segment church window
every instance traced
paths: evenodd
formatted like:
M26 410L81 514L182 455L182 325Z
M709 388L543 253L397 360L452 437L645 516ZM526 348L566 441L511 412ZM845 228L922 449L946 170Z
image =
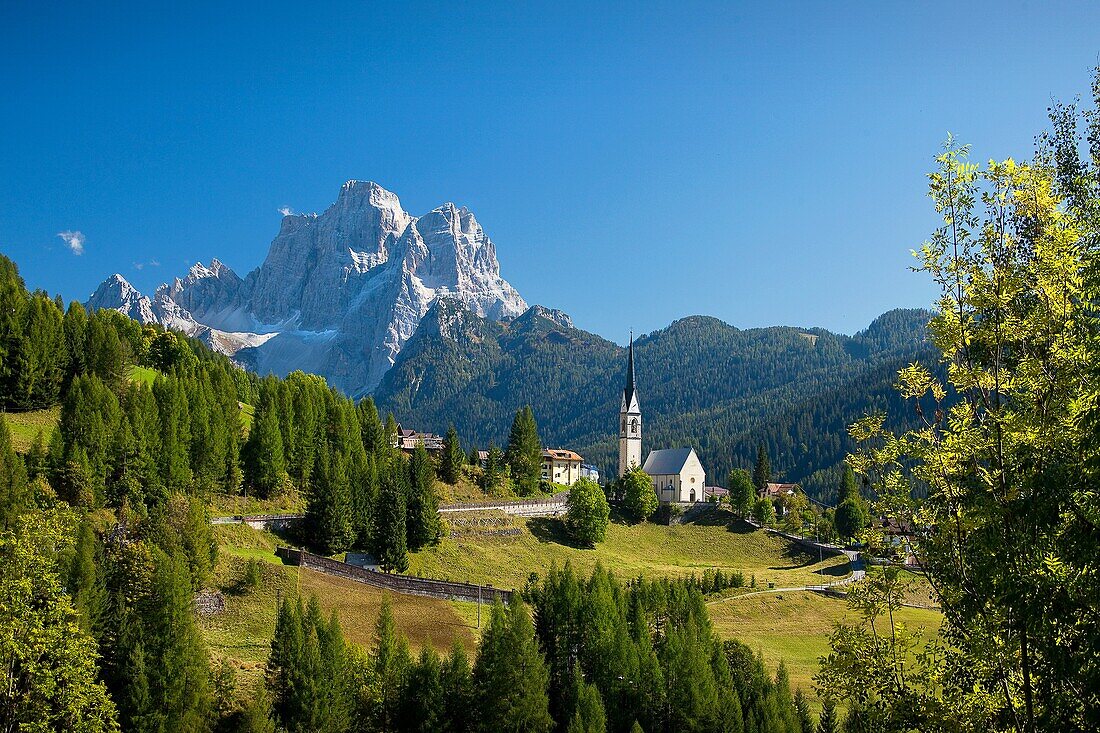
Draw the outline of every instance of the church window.
M622 422L621 430L625 435L626 429L626 422L625 418Z
M637 418L632 418L631 423L631 434L637 433L638 429L638 423Z
M690 490L690 495L689 499L692 503L696 501L696 493L694 488Z

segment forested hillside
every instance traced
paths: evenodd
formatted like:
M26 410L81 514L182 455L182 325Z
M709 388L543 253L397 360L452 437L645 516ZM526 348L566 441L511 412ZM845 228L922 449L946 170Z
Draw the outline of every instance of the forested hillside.
M722 482L731 467L750 466L760 441L768 446L777 475L796 482L838 465L848 450L847 425L867 413L900 405L893 386L898 369L917 359L936 363L923 332L930 313L919 310L896 310L879 317L866 330L850 337L822 330L781 327L740 330L711 317L689 317L637 339L635 345L639 391L645 422L645 449L694 444L712 479ZM505 439L503 432L517 406L533 405L543 439L549 444L570 446L606 471L614 470L617 453L615 426L626 367L625 349L573 326L556 312L534 309L507 325L482 320L453 301L438 301L375 393L380 408L419 428L440 431L454 423L466 441L482 446ZM818 476L811 479L815 493L826 499L835 488Z

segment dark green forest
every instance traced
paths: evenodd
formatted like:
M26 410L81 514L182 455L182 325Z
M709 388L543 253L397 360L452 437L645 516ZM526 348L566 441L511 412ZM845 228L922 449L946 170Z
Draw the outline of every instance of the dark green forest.
M930 312L919 310L893 310L851 338L819 329L773 328L740 330L713 318L697 316L683 319L635 341L639 393L644 417L644 449L692 444L697 449L712 481L722 484L731 467L751 467L760 443L767 445L776 479L803 482L811 496L831 502L839 484L839 466L853 445L847 437L847 425L872 412L888 413L899 426L911 412L894 389L897 371L915 360L935 365L939 360L924 336ZM573 448L611 477L617 468L616 419L626 368L625 349L533 309L507 325L479 318L454 301L440 300L427 315L374 394L380 408L392 412L401 421L440 432L450 424L458 426L464 441L482 446L503 440L510 416L519 406L532 405L545 443Z

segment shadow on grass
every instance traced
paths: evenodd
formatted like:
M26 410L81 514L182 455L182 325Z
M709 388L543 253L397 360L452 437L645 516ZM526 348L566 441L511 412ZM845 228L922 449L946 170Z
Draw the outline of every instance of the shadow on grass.
M725 527L728 532L736 534L751 534L759 529L745 521L736 517L731 513L720 509L702 513L687 521L683 522L682 526L715 527Z
M560 518L542 517L527 519L527 526L532 535L541 543L552 543L576 549L590 549L592 548L577 542L571 538L565 529L564 523Z
M790 565L772 566L768 570L788 571L808 568L820 562L818 554L796 544L792 543L784 550L783 557L792 561ZM848 575L851 571L850 563L843 563L822 569L821 575L841 577ZM820 555L821 560L838 556L838 552L825 552Z

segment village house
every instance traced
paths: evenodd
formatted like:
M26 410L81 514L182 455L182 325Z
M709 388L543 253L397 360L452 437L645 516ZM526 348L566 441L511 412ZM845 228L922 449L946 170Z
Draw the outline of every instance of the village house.
M572 451L563 449L544 449L541 458L541 478L546 481L571 487L582 475L582 465L583 461L580 455Z
M764 489L758 491L758 497L768 499L774 503L776 510L776 515L781 518L786 513L786 499L796 494L800 489L799 485L795 483L767 483Z
M404 451L412 452L418 443L422 443L429 452L442 452L444 445L444 437L430 433L421 433L414 430L404 429L398 424L394 447L398 448Z
M718 486L706 486L704 489L704 496L706 500L714 502L719 502L729 497L728 489Z

